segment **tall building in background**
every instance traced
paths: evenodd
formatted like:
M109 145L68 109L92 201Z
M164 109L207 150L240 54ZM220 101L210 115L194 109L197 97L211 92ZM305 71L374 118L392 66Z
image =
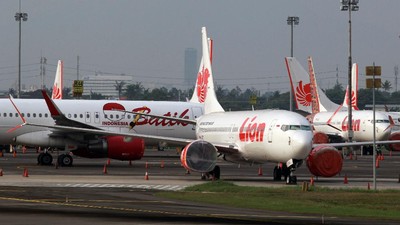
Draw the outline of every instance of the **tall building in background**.
M92 92L93 93L97 93L107 97L111 99L118 99L119 95L118 90L116 87L119 83L123 82L124 84L123 89L125 89L126 85L133 84L134 84L133 76L127 75L105 75L96 73L96 75L88 76L84 76L83 79L83 93L82 95L86 96L90 96Z
M185 85L189 88L191 88L193 85L197 76L198 67L197 56L197 50L194 48L187 48L185 49L184 64L184 75Z

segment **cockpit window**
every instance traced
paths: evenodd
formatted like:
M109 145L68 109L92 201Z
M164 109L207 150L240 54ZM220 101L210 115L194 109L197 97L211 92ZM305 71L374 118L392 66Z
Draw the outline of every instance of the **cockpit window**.
M307 131L311 130L311 127L306 125L282 125L281 128L281 130L285 131L290 130L307 130Z
M390 121L388 120L383 120L385 119L379 120L380 119L376 120L376 123L390 123ZM372 122L373 124L373 119Z

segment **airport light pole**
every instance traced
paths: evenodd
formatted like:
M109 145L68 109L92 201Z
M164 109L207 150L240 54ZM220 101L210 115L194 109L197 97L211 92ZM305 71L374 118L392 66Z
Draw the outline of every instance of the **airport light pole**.
M352 142L353 137L352 116L352 85L351 83L352 79L351 74L352 76L352 46L351 42L352 38L351 31L351 12L353 11L357 11L360 9L357 5L359 1L360 0L341 0L341 8L340 6L341 11L348 11L349 13L349 23L348 21L349 26L348 31L349 29L349 43L348 70L348 91L349 97L347 98L349 102L347 103L348 105L348 142Z
M18 66L18 87L17 98L20 98L21 94L21 22L23 21L27 21L28 17L28 14L26 13L22 13L21 10L21 3L19 0L19 13L18 11L15 15L15 20L19 22L19 47Z
M289 56L293 57L293 29L294 25L298 25L299 23L299 17L293 16L289 16L287 19L287 24L291 26L291 55ZM293 97L292 88L290 88L290 107L289 105L290 111L293 111L292 106L293 105L292 101Z

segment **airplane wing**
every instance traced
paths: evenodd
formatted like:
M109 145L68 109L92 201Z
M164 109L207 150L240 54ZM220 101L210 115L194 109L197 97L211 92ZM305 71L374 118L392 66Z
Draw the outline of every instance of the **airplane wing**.
M153 135L147 135L135 133L116 132L112 131L96 129L88 128L83 128L67 126L57 125L48 125L25 122L22 126L29 126L49 128L50 129L57 132L76 132L94 134L98 135L113 136L121 136L139 138L146 140L161 141L165 141L169 143L177 144L182 145L186 145L194 141L194 139L190 139L178 138L168 137ZM211 143L218 149L218 153L225 154L234 154L239 153L238 146L221 143Z
M368 145L372 145L375 143L372 141L367 141L365 142L351 142L335 143L317 144L313 144L313 148L321 146L325 146L340 147L344 147L361 146ZM399 144L400 141L398 140L386 140L382 141L375 141L376 146L377 145L388 144Z
M45 100L51 115L54 120L56 125L67 126L83 128L98 129L99 131L99 128L92 126L73 120L69 119L66 117L64 115L54 102L48 95L45 90L42 90L42 94Z
M128 137L141 138L147 140L166 141L170 143L183 144L187 144L195 140L189 139L167 137L151 135L146 135L135 133L129 133L104 130L99 129L87 128L75 127L59 125L52 125L38 124L26 122L27 123L22 124L22 126L30 126L48 128L56 132L74 132L91 134L95 135L116 136L123 136Z

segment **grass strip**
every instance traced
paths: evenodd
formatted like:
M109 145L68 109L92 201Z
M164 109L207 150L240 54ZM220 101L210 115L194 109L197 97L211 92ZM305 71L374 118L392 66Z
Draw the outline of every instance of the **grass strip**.
M315 187L310 187L308 191L302 191L301 185L278 188L239 186L229 182L219 180L189 187L182 191L178 192L158 192L157 196L195 202L201 202L243 208L303 213L317 214L333 216L340 216L366 218L400 220L400 191L394 190L387 190L377 191L358 189L335 189Z

